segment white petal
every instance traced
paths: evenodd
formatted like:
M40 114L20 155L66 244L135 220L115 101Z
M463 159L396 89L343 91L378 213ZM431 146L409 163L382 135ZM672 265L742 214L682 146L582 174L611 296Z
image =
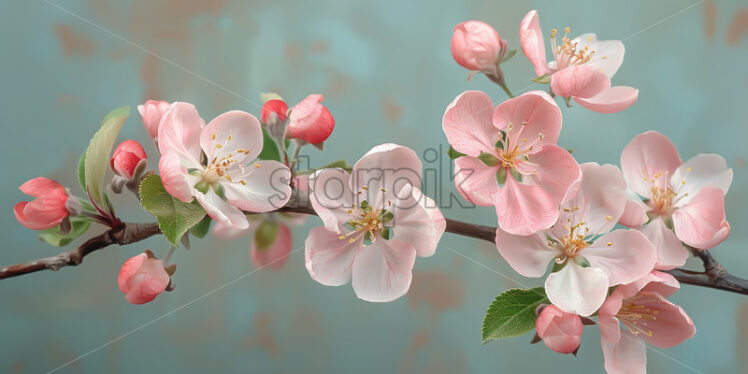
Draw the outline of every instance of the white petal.
M196 198L206 211L210 217L223 224L236 229L246 229L249 227L249 223L244 213L237 208L231 205L220 197L211 189L205 194L198 192L194 193Z
M715 187L721 189L726 195L732 182L733 174L732 169L727 167L726 160L721 156L714 154L699 154L686 162L676 169L671 178L670 183L671 188L680 195L685 195L678 203L677 206L685 206L703 187Z
M548 267L548 263L555 257L563 253L559 250L548 246L545 236L546 235L543 231L527 236L522 236L510 234L504 231L500 228L497 228L496 238L495 242L499 252L506 261L520 274L527 277L539 277L545 274Z
M346 211L352 209L353 199L353 194L349 188L349 183L350 175L342 169L336 168L332 169L325 169L315 172L309 179L309 186L311 191L309 195L309 199L315 212L319 215L327 229L336 233L340 234L342 226L352 219L352 215Z
M577 43L577 51L589 47L588 53L594 51L593 57L588 63L600 69L609 77L613 77L621 65L623 61L625 50L623 43L618 40L597 40L595 33L586 33L572 40L572 44Z
M446 223L445 219L436 205L435 201L422 193L418 188L408 185L403 188L411 191L409 199L400 201L399 204L393 207L394 239L409 243L415 247L417 256L422 257L428 257L434 254L440 239L446 227Z
M390 240L378 240L369 246L359 248L353 263L352 285L357 296L364 300L374 302L387 302L392 301L404 295L409 289L412 278L412 270L416 256L416 252L412 245L392 239Z
M421 187L421 177L422 165L420 159L412 149L392 143L386 143L375 147L354 164L351 175L350 188L354 193L361 192L360 201L367 200L370 205L375 206L381 205L383 195L381 189L385 189L388 193L399 192L405 184L410 184L416 187Z
M585 163L580 166L582 173L582 181L576 196L562 205L559 222L563 223L570 219L572 223L584 222L591 235L608 232L614 227L624 211L626 204L626 183L620 170L615 166L608 164L602 166L595 163Z
M600 237L590 246L581 250L580 254L590 262L591 266L603 269L608 275L609 286L633 282L645 276L653 269L657 256L656 248L641 232L634 230L616 230Z
M230 111L220 115L212 120L200 135L200 144L210 164L214 159L218 160L231 154L235 164L244 164L255 159L262 150L263 146L263 136L260 123L254 115L241 111Z
M235 176L232 182L224 181L219 182L225 189L226 197L231 205L235 206L242 210L252 212L265 212L277 210L285 205L291 197L291 189L289 185L291 173L288 167L279 162L270 160L256 161L246 169L247 173L239 179Z
M355 247L360 243L350 243L344 239L339 239L339 235L322 227L315 227L310 232L305 242L305 261L306 267L312 279L324 285L331 286L338 286L348 283L351 279L352 266L356 251Z
M657 259L655 269L665 270L672 269L676 267L684 265L689 256L689 251L685 248L672 230L667 228L661 217L656 217L649 223L637 229L645 235L655 247L657 251Z
M607 295L608 287L608 278L605 271L599 268L591 267L583 267L578 265L573 261L568 261L566 265L560 271L550 274L546 280L545 285L546 294L551 302L564 311L577 314L581 316L588 316L594 313L603 303Z

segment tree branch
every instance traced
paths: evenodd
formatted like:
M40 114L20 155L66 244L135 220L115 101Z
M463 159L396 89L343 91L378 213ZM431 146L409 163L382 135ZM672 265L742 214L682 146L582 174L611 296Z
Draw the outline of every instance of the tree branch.
M64 252L54 256L0 268L0 279L18 276L43 270L56 270L65 266L76 266L80 264L85 256L95 251L114 244L121 246L137 242L161 233L157 223L124 223L88 240L76 249ZM708 251L702 251L691 248L693 254L703 262L705 271L701 272L678 268L666 271L672 275L682 283L732 292L748 295L748 280L731 275ZM495 243L496 227L487 226L449 219L446 219L446 232ZM307 204L290 203L276 211L316 215L315 211Z

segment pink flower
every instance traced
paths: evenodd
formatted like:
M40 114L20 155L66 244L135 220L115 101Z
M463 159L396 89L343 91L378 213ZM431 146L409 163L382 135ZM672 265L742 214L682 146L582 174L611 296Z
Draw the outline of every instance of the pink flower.
M143 163L147 162L147 156L141 144L134 140L126 140L119 145L115 150L110 161L110 167L114 173L127 179L133 179L136 170L142 161ZM141 168L142 169L146 168L144 164Z
M282 100L276 99L274 100L270 100L264 103L261 109L261 119L262 123L268 123L273 120L270 115L275 115L275 119L282 121L286 121L287 115L288 105Z
M495 205L499 225L504 231L518 235L528 235L540 230L549 228L558 218L558 208L564 198L573 193L572 187L581 175L578 164L566 150L556 145L562 122L561 111L549 95L540 91L532 91L499 104L495 109L489 96L480 91L466 91L460 95L448 106L443 119L443 129L452 147L457 151L467 155L455 160L455 180L458 190L468 201L481 206Z
M118 276L118 286L121 292L125 294L127 301L132 304L144 304L151 301L162 292L166 290L170 283L170 276L176 269L176 265L172 264L165 269L162 261L156 258L150 250L146 251L127 260L122 266Z
M170 104L166 101L148 100L142 105L138 105L137 108L143 120L144 125L150 137L156 141L158 137L160 120L169 108Z
M615 166L586 163L581 166L583 177L576 196L562 205L559 219L552 228L527 236L519 236L508 233L501 229L497 230L496 241L499 252L516 271L526 277L540 277L545 273L549 262L555 262L554 270L561 268L549 274L545 283L546 294L551 302L564 311L584 316L592 315L602 304L610 287L635 281L652 271L656 257L656 249L643 234L635 230L612 230L624 210L626 185L620 171Z
M649 131L634 138L624 149L621 155L621 166L630 191L627 208L620 222L628 227L635 227L645 234L658 249L657 269L670 269L684 264L689 254L680 242L699 249L709 249L723 241L729 235L730 227L726 220L724 209L724 199L732 180L732 169L727 168L725 159L716 154L700 154L683 163L673 143L666 136L654 131Z
M281 269L286 262L291 251L292 241L291 231L287 225L278 223L276 236L272 244L268 247L264 249L259 249L256 240L252 241L250 252L251 260L255 267L260 268L268 267L275 270Z
M337 286L351 282L356 295L361 299L374 302L385 302L394 300L405 294L410 286L415 256L426 257L434 254L438 242L446 227L446 223L434 201L420 192L422 164L413 150L396 144L383 144L373 148L355 164L351 174L339 168L319 170L310 179L312 206L324 223L324 227L317 227L312 229L305 242L306 267L312 279L324 285Z
M601 335L601 343L605 360L605 368L608 374L630 374L646 372L646 343L662 348L667 348L676 346L694 335L695 329L692 321L682 308L670 302L665 298L680 288L678 283L670 274L654 271L642 279L632 284L617 287L601 307L598 319ZM620 324L626 326L626 330L621 329Z
M451 42L451 48L452 56L458 64L472 71L480 71L493 76L499 76L498 66L507 49L507 42L501 39L497 31L489 25L480 21L467 21L459 24L455 27Z
M276 161L253 161L263 148L263 136L259 121L249 113L238 111L230 111L215 118L206 127L194 106L186 103L174 103L164 116L159 131L159 148L162 154L159 169L163 185L171 195L185 202L190 202L195 197L210 216L218 222L240 229L248 228L249 224L243 211L264 212L275 210L284 205L289 199L291 194L289 183L291 174L289 168ZM207 163L201 163L201 152L205 152Z
M51 179L41 177L29 180L20 186L20 190L24 193L36 198L30 202L26 201L20 202L14 206L14 211L17 221L29 229L38 230L46 229L54 227L60 224L70 213L66 206L68 199L68 193L64 187Z
M538 76L551 75L551 89L555 94L566 98L570 97L587 109L602 113L613 113L626 109L634 103L638 96L638 90L631 87L619 86L611 87L611 79L622 64L625 50L623 44L616 40L607 41L597 40L595 33L584 34L572 40L568 38L569 27L567 27L559 45L556 40L557 30L552 30L550 40L554 61L547 63L544 41L537 11L532 9L522 20L520 30L520 40L523 52L533 65Z
M318 144L324 142L331 134L335 126L335 120L327 108L320 103L324 100L322 95L316 94L308 96L298 104L291 109L290 116L290 121L286 133L286 137L298 139L314 144Z
M579 347L583 330L583 325L579 316L575 314L565 312L553 305L548 305L543 308L536 321L536 328L537 334L550 349L563 354L575 353Z

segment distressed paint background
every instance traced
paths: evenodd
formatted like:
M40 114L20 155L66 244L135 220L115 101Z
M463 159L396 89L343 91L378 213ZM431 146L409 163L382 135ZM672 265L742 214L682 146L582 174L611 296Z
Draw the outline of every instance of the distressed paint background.
M278 91L292 103L313 92L323 93L338 125L323 154L307 149L314 166L347 156L353 161L374 145L392 140L421 152L447 144L440 127L445 106L464 89L484 89L498 101L505 96L482 76L466 83L467 72L453 62L448 49L453 25L474 18L489 22L517 49L519 20L530 9L539 9L544 30L571 26L573 35L594 30L602 39L624 39L627 57L613 83L640 88L639 102L623 113L605 116L576 107L565 110L561 144L574 150L578 161L618 162L620 150L635 134L654 128L670 136L686 159L702 151L724 155L736 173L726 208L734 233L714 253L735 274L748 277L748 171L746 167L748 56L748 3L709 0L699 4L685 0L600 2L592 1L380 1L61 1L4 1L0 7L0 112L5 133L0 140L0 158L6 163L0 185L0 235L3 239L0 263L7 264L54 254L58 250L41 244L14 220L11 207L23 197L16 187L33 176L51 176L77 190L72 170L104 114L115 107L154 98L193 102L207 119L233 108L259 114L259 92ZM491 299L506 288L540 283L519 277L488 244L446 234L435 257L417 262L409 296L389 304L371 304L356 299L350 287L326 288L311 281L303 266L303 250L295 252L282 270L250 273L249 239L229 243L211 239L193 240L193 250L175 253L177 290L144 307L127 304L116 288L116 274L123 260L149 247L162 254L167 243L161 238L87 257L84 266L0 281L0 371L9 373L46 372L113 340L109 345L64 368L59 372L204 371L413 373L586 371L603 371L598 331L588 327L578 358L558 356L541 345L527 346L528 336L481 346L480 321ZM748 300L737 295L686 286L673 298L687 309L698 329L696 337L673 349L648 352L651 373L735 373L748 367ZM532 68L521 53L504 67L514 93L529 89ZM446 216L495 225L493 210L444 208ZM129 220L153 220L128 196L118 198L119 214ZM122 138L148 139L136 113L123 129ZM441 169L441 197L451 192L447 159L424 166ZM306 231L318 221L310 218L305 227L295 229L294 248L302 247ZM154 161L158 155L152 146L147 150Z

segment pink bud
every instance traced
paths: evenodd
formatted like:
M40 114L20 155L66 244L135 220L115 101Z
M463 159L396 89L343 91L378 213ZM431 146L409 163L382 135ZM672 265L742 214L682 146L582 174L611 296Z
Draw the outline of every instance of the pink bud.
M482 71L495 74L498 63L503 54L502 49L502 42L497 31L489 25L480 21L467 21L458 25L454 28L454 32L451 43L451 50L453 57L458 64L472 71Z
M158 136L158 132L160 121L162 117L170 107L169 103L165 101L152 100L148 100L142 105L138 105L137 109L141 115L145 127L149 135L152 139L156 140Z
M30 180L20 186L20 190L26 194L36 198L32 202L24 201L15 205L14 210L16 218L22 225L30 229L39 230L50 228L59 225L69 214L66 204L68 199L68 195L66 189L61 185L50 179L42 177L38 177Z
M262 250L258 249L255 240L252 240L250 251L251 260L255 267L259 268L268 267L276 270L281 268L284 265L291 250L292 243L291 230L284 224L278 224L278 228L275 239L269 247Z
M264 103L261 109L261 122L267 124L270 119L271 114L275 113L280 121L286 121L287 115L288 106L283 100L274 100L270 100Z
M142 160L147 160L146 153L141 144L134 140L126 140L119 145L115 150L110 161L110 167L114 173L128 179L132 179L136 168Z
M579 315L564 312L554 305L547 305L539 315L536 321L536 330L538 335L549 348L557 352L564 354L573 353L578 349L583 331L583 325Z
M335 126L335 120L327 108L320 103L323 101L323 96L318 94L314 94L308 96L298 104L292 108L290 115L290 122L286 131L286 137L300 139L313 144L318 144L324 142L331 134Z
M163 262L155 257L150 250L146 251L127 260L122 266L118 276L118 287L126 296L127 301L132 304L143 304L151 301L162 292L166 290L170 282L170 275L164 267ZM169 270L173 273L175 266L171 265Z

